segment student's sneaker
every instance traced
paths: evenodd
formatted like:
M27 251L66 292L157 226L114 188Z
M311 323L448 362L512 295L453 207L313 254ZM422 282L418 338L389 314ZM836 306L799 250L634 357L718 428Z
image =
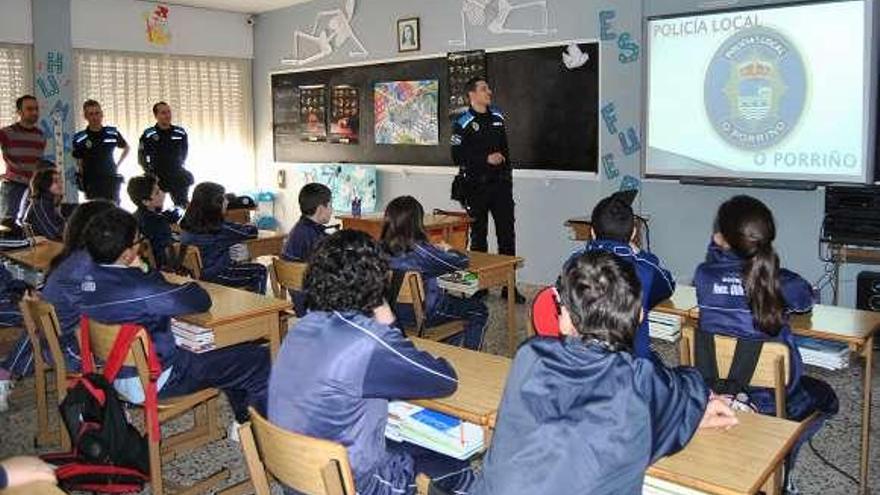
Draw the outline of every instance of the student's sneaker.
M9 407L9 396L13 387L12 380L6 379L4 380L0 380L0 412L4 412L8 411Z
M240 428L241 424L234 420L228 425L227 431L227 439L235 443L240 443L239 426Z

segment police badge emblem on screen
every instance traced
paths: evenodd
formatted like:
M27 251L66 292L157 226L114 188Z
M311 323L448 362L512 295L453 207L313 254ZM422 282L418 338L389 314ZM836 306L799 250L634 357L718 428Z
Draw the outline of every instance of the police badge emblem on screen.
M808 82L804 64L797 47L778 31L767 27L755 27L736 32L721 45L711 60L706 73L704 95L706 111L716 132L731 145L744 150L759 150L769 148L782 142L798 122L804 109Z

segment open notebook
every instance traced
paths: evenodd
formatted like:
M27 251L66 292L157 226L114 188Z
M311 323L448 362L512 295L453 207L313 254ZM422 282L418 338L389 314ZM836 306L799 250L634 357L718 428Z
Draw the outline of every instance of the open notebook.
M484 445L483 429L477 425L462 421L457 418L405 402L397 401L389 403L389 417L385 433L386 438L399 442L405 441L442 454L461 460L466 460L483 449Z

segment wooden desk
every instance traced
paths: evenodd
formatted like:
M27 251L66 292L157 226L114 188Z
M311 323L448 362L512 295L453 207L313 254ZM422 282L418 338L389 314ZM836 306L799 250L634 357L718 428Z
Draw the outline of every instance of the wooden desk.
M436 356L446 358L458 374L459 385L457 390L453 395L442 398L411 401L421 406L445 413L476 424L491 428L495 426L495 421L512 360L508 358L480 352L418 338L410 338L417 347Z
M753 494L757 492L783 460L801 432L802 424L770 416L750 413L737 413L740 424L727 431L721 430L699 430L683 450L676 454L662 459L650 467L647 472L649 476L701 491L724 495Z
M467 253L470 259L469 270L478 276L480 289L488 289L496 287L507 287L507 316L508 352L512 356L516 349L517 343L517 335L515 298L516 276L516 270L523 262L523 258L511 256L471 251Z
M861 494L869 493L868 480L869 466L873 360L875 334L880 328L880 313L826 305L816 305L810 314L795 315L790 322L793 332L797 335L844 343L850 347L851 351L864 358L863 371L863 391L860 472L859 481Z
M42 272L46 272L50 266L51 260L63 250L63 243L52 241L46 241L31 247L11 251L1 252L2 256L9 258L20 264L32 269Z
M690 286L677 286L675 291L672 297L658 304L652 311L678 316L684 318L688 318L697 306L696 292L694 287Z
M276 356L281 344L279 314L293 306L288 301L203 281L197 281L210 295L212 302L212 308L206 312L180 316L182 321L214 330L215 345L221 348L265 338L269 341L272 359ZM165 272L165 279L173 283L184 283L194 281L189 278Z
M288 235L269 230L258 230L258 238L245 241L252 260L261 256L277 256L282 253L285 240Z
M579 241L590 241L592 238L591 227L591 219L588 217L575 217L567 220L563 225L572 230L572 239Z
M468 236L470 221L469 217L450 215L441 215L427 214L424 218L424 225L430 242L435 243L441 241L448 243L456 250L465 251L468 245ZM378 213L356 217L349 215L337 216L341 221L343 229L351 229L366 232L375 239L380 239L382 227L384 220L384 214Z
M55 484L46 482L36 482L13 488L9 488L0 490L0 495L66 495L66 493L57 487Z
M243 224L247 224L251 223L251 213L257 210L257 206L255 205L251 207L227 209L224 215L224 220L231 222Z
M873 360L873 351L875 334L880 328L880 313L826 305L815 305L811 313L795 315L791 318L790 323L793 333L797 335L847 344L852 352L864 358L863 371L863 390L860 471L859 481L860 485L860 493L868 494L868 485L872 388ZM694 293L694 307L687 314L695 328L699 318L699 312ZM694 289L684 287L676 288L676 295L681 291ZM674 302L664 303L675 306ZM680 300L686 300L684 294Z

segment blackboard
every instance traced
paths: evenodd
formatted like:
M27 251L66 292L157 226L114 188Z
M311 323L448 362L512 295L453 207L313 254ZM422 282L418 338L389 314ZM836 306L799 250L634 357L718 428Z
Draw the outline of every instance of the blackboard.
M276 161L314 163L338 162L440 166L453 166L450 153L451 121L448 115L449 91L445 56L441 57L308 71L272 74L274 152ZM598 159L599 57L597 42L578 45L591 58L587 64L577 69L567 69L561 62L565 44L487 53L488 80L494 92L494 104L500 108L507 124L512 164L518 169L558 170L596 172ZM438 146L376 144L374 134L374 85L383 81L437 80L439 84L438 105ZM359 134L357 144L303 141L300 134L299 87L322 84L329 88L338 85L349 85L359 89Z

